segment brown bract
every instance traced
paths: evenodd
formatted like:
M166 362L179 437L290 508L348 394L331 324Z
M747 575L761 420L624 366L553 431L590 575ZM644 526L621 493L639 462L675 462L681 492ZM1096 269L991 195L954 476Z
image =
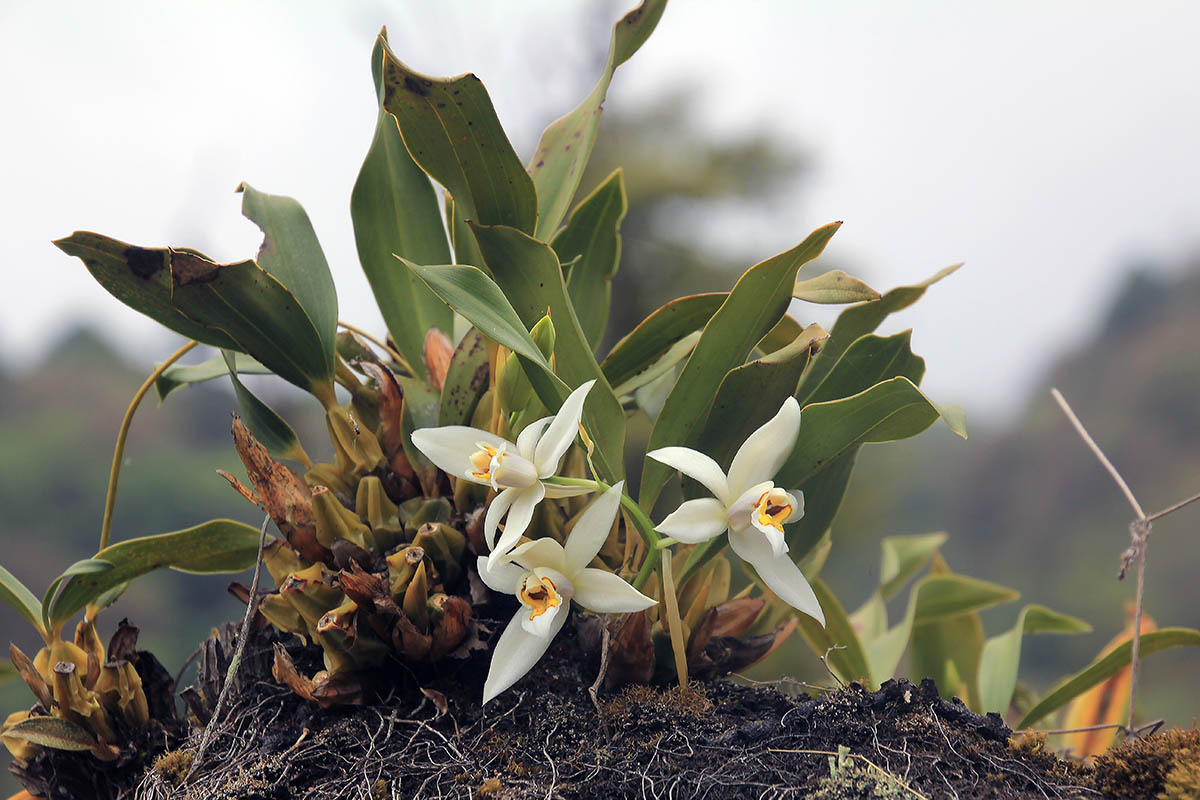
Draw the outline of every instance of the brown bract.
M271 458L266 449L253 435L241 420L240 415L234 414L232 430L236 449L246 469L248 478L272 519L294 549L310 562L332 562L332 554L317 540L310 491L304 480L285 465Z

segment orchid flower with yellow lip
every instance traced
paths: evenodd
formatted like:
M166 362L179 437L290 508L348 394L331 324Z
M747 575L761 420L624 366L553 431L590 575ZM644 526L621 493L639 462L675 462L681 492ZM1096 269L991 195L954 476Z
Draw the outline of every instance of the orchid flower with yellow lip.
M788 555L783 525L803 516L803 495L798 491L790 492L775 486L772 480L792 451L799 432L800 409L796 400L789 396L775 416L751 434L735 454L727 474L707 455L686 447L666 447L649 452L648 456L698 481L711 491L714 497L685 501L654 529L683 543L694 544L715 538L728 530L730 547L757 572L769 589L794 608L826 624L817 598L800 570Z
M546 497L558 498L585 494L595 489L586 487L553 485L542 481L557 472L562 458L578 433L585 398L595 381L591 380L581 385L568 396L555 416L540 419L527 426L513 443L488 431L466 426L447 426L414 430L411 437L415 446L438 467L447 473L478 484L487 485L499 492L487 510L484 523L485 538L490 549L489 562L493 565L517 543L529 525L536 505ZM499 523L508 514L500 539L496 540Z
M586 566L594 559L607 537L616 518L623 487L622 481L597 498L582 514L563 545L552 539L544 538L522 544L497 562L479 556L478 570L485 584L494 591L516 595L521 605L493 647L493 657L482 695L484 704L510 687L534 667L565 622L572 600L593 611L601 613L625 613L639 611L654 605L656 601L642 594L612 572Z

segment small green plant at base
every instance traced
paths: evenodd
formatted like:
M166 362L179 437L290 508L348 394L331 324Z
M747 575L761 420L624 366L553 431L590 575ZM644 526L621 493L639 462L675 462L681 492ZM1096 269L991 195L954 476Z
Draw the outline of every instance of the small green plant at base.
M809 796L815 800L842 800L846 798L877 798L881 800L897 800L910 795L898 778L851 753L848 747L839 746L837 756L829 756L828 760L830 775L822 779L817 789Z

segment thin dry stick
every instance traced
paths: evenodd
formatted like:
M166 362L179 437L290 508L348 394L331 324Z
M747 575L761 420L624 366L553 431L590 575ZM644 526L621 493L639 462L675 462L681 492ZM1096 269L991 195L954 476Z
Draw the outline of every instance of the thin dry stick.
M1130 529L1133 546L1138 556L1138 572L1135 599L1135 614L1131 639L1130 682L1130 694L1127 718L1126 733L1127 739L1134 736L1134 715L1139 671L1141 626L1143 617L1144 579L1146 563L1147 537L1150 531L1150 524L1142 508L1125 481L1084 427L1061 393L1055 387L1051 393L1081 437L1108 471L1125 495L1137 515L1137 519L1131 524ZM1123 566L1121 573L1122 578L1125 571Z
M1160 511L1150 515L1146 519L1147 522L1153 522L1185 507L1196 501L1200 500L1200 494L1196 494L1191 497L1170 506Z
M672 572L672 554L669 548L661 552L660 572L663 583L663 596L665 603L665 611L675 663L677 675L681 689L685 692L689 690L686 651L682 633L682 622L679 611L675 585Z
M411 375L416 375L411 366L403 356L396 350L385 342L370 334L364 330L356 326L341 320L337 320L337 325L366 339L382 349L396 362L409 371Z
M607 621L601 618L602 641L601 646L601 658L598 675L588 691L601 723L602 730L607 741L611 741L611 736L599 700L599 691L607 671L609 658L610 640L610 634Z
M251 624L257 607L256 598L263 560L267 530L271 518L268 514L261 525L259 547L246 612L239 635L237 645L211 718L205 729L200 745L186 775L182 783L186 785L200 764L215 732L221 711L229 695L244 653L245 646L249 636Z

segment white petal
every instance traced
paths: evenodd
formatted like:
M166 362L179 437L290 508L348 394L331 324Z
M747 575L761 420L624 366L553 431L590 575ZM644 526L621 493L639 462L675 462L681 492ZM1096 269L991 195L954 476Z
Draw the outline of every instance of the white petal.
M550 483L545 483L546 497L554 499L561 498L578 496L596 491L595 487L568 486Z
M599 613L621 613L636 612L655 605L657 601L645 596L617 575L600 569L587 568L574 575L574 600L589 609Z
M576 438L586 396L595 383L594 379L583 384L570 393L537 443L533 460L539 471L539 476L543 478L551 476L557 471L561 458Z
M683 543L693 544L713 539L725 531L728 526L725 506L716 498L701 498L684 502L654 529Z
M533 461L537 443L542 436L546 428L554 417L545 417L528 424L518 436L516 443L518 452L528 460Z
M566 569L564 571L569 577L586 567L598 553L608 536L616 519L624 483L622 480L593 501L576 522L566 540L564 548Z
M481 556L477 558L477 568L480 578L488 588L495 592L516 595L518 584L525 570L522 566L503 560L489 567L487 557Z
M545 637L532 636L523 629L521 623L523 606L509 623L493 647L492 661L483 691L483 703L486 703L510 687L530 670L544 654L553 638L566 620L567 614L556 614L554 629Z
M566 576L565 561L565 554L562 546L552 538L542 538L520 544L508 554L507 559L518 564L525 570L552 569Z
M772 479L782 466L792 451L799 432L801 412L795 397L788 397L777 414L749 436L739 449L732 460L728 475L728 484L732 493L739 494L752 485Z
M539 482L528 488L505 490L514 492L504 529L489 556L490 563L495 563L509 552L519 540L530 524L535 507L544 497L545 492L542 484Z
M708 456L690 448L672 446L649 451L648 456L698 481L711 491L718 500L726 504L730 501L728 483L724 473L716 462Z
M496 546L496 534L498 525L509 509L520 490L510 488L502 491L493 499L487 510L484 521L484 535L489 549L494 551Z
M471 469L470 456L480 449L477 443L485 442L497 448L505 444L511 449L513 445L503 438L489 432L466 426L446 426L435 428L424 428L413 431L411 437L414 445L442 471L459 478L464 478ZM476 483L488 483L467 477Z
M801 571L788 556L775 557L771 546L763 535L753 528L730 532L729 540L732 548L740 557L752 565L765 584L788 605L814 618L824 627L825 621L819 602Z

